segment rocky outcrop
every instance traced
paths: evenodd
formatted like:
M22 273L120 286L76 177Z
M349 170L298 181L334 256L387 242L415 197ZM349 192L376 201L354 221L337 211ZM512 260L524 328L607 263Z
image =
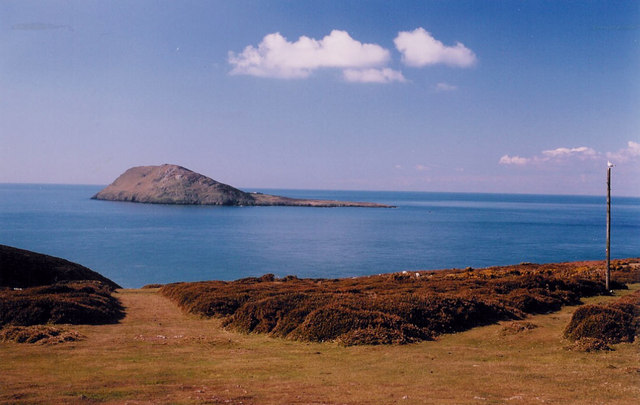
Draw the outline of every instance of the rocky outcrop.
M177 165L166 164L159 166L147 166L135 167L128 170L119 177L110 185L91 198L101 200L164 204L203 205L249 206L301 206L324 207L391 207L387 205L365 202L352 202L320 200L296 199L258 193L248 193Z

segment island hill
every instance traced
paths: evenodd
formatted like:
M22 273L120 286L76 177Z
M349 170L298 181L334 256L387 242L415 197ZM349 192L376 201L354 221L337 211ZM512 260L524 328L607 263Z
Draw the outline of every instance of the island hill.
M357 202L305 199L298 199L259 193L248 193L180 166L169 164L158 166L143 166L131 168L121 175L110 185L92 197L92 199L114 201L161 204L201 205L248 206L296 206L319 207L356 207L393 208L393 206L368 202Z

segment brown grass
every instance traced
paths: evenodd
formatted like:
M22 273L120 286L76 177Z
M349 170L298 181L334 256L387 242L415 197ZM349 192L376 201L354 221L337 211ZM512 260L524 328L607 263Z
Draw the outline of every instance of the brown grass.
M501 332L504 335L511 335L521 333L532 330L539 326L529 321L514 321L504 325Z
M408 343L431 339L441 334L458 332L504 320L521 319L527 315L557 311L564 305L580 303L580 298L607 293L602 282L603 262L579 262L540 265L530 264L482 269L451 270L431 272L396 273L350 279L300 279L293 277L278 279L271 275L228 282L218 281L170 284L160 288L161 293L173 300L186 311L200 316L221 318L223 326L246 333L264 333L272 336L311 342L336 341L346 345ZM613 279L640 279L637 259L615 261ZM617 283L614 287L625 288L623 284Z

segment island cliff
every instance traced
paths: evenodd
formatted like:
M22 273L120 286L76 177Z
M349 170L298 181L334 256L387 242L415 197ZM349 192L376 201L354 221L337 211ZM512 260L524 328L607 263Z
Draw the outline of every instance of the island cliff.
M99 200L122 201L144 203L194 205L256 206L298 206L321 207L374 207L389 208L393 206L367 202L357 202L322 200L298 199L258 193L248 193L177 165L165 164L160 166L144 166L131 168L121 175L110 185L91 198Z

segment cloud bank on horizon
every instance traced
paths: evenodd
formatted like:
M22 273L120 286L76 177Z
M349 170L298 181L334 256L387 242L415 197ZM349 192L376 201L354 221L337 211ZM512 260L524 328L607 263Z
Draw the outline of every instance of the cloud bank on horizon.
M345 81L357 83L386 83L407 81L401 71L392 69L388 65L392 61L391 52L380 45L372 43L363 43L351 37L347 31L333 30L330 34L319 40L304 36L300 37L293 43L278 32L266 35L257 46L249 45L239 54L229 50L228 61L233 67L229 74L286 79L300 79L309 77L315 70L325 68L342 69L342 76ZM421 26L413 31L400 31L393 41L404 65L418 68L437 64L465 68L475 65L477 58L474 52L459 42L452 46L447 46L435 38ZM453 90L452 85L446 90Z
M572 148L562 147L551 150L543 150L541 154L530 157L523 157L516 155L512 156L507 154L502 156L498 163L502 165L512 165L521 166L553 162L563 162L569 160L601 160L605 159L620 163L625 163L633 161L640 161L640 142L629 141L626 148L621 149L616 152L608 152L604 153L598 152L592 148L584 146Z

